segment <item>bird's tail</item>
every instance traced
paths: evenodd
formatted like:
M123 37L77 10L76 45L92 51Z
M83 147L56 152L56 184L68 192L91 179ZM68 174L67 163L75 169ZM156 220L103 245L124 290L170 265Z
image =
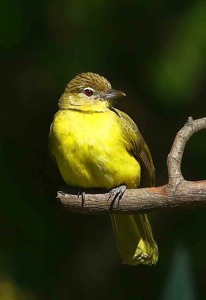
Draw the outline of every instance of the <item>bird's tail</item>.
M117 247L120 254L124 263L131 265L144 264L152 265L157 263L158 258L158 248L156 242L154 241L150 224L146 214L137 214L133 215L119 214L111 215L111 219L115 235Z

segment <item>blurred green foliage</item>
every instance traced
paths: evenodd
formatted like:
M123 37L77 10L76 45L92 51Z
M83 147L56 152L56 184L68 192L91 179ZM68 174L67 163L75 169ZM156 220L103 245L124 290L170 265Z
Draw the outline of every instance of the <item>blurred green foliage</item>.
M168 277L164 287L163 292L162 299L173 300L173 299L180 300L185 299L190 300L192 300L197 299L196 298L194 290L194 280L192 272L190 268L191 268L191 263L189 258L188 251L185 247L184 245L180 245L177 243L172 256L171 263L168 274Z
M206 219L204 210L178 211L166 212L152 215L154 235L160 249L160 259L156 267L137 266L132 268L121 264L116 248L109 218L105 216L89 216L74 214L65 211L56 201L56 192L63 183L56 166L49 156L47 142L50 123L57 108L57 102L67 82L80 72L90 71L97 72L110 80L113 86L126 92L127 98L118 101L117 106L129 114L138 125L152 152L156 168L157 185L167 183L166 158L175 135L191 114L194 118L205 117L206 105L205 97L206 31L206 6L204 1L129 1L103 0L86 2L82 0L76 1L56 0L50 1L2 0L0 4L1 25L0 30L1 69L0 152L0 177L1 181L0 214L0 300L32 300L47 299L51 300L86 299L205 299L206 243L205 235ZM205 132L196 134L189 142L184 153L182 170L186 178L193 180L203 179L205 175L206 155Z

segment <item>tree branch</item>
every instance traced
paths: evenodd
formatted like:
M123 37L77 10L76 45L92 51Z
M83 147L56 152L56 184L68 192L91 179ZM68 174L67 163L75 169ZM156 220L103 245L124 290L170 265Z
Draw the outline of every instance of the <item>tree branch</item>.
M91 190L86 193L86 199L84 203L77 195L77 190L68 188L65 190L57 193L57 197L66 208L72 211L83 213L142 213L155 211L165 209L170 209L179 207L184 208L201 206L206 206L206 180L198 181L185 181L181 172L181 163L184 150L186 143L193 134L201 130L206 129L206 118L199 119L193 121L192 117L189 117L185 125L177 134L174 141L167 161L169 181L168 184L159 187L155 187L136 189L130 189L126 190L122 198L119 202L114 200L112 201L108 201L109 193L101 190Z

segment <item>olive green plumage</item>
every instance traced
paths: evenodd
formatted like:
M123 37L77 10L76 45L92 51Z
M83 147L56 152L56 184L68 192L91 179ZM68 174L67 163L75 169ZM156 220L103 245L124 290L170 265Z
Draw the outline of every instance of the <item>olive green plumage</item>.
M68 83L66 90L67 91L70 93L81 93L82 90L86 87L90 87L94 89L95 91L100 92L107 92L110 88L111 90L111 85L106 78L95 73L87 72L89 73L82 73L78 75L72 80Z
M115 109L117 112L121 120L119 123L120 126L124 137L128 142L128 146L127 149L137 160L140 163L141 167L141 186L153 186L155 182L155 170L152 159L149 149L137 127L133 120L125 113L117 109Z

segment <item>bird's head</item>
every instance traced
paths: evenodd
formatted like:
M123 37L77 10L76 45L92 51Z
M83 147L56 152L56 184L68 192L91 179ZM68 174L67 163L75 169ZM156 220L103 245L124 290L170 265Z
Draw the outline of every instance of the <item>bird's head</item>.
M78 75L72 80L68 84L63 95L61 97L59 101L59 105L60 109L73 109L85 111L96 111L101 112L105 111L111 107L113 100L120 97L124 96L126 95L122 92L111 88L111 84L103 77L99 75L94 73L89 72L87 73L82 73Z

